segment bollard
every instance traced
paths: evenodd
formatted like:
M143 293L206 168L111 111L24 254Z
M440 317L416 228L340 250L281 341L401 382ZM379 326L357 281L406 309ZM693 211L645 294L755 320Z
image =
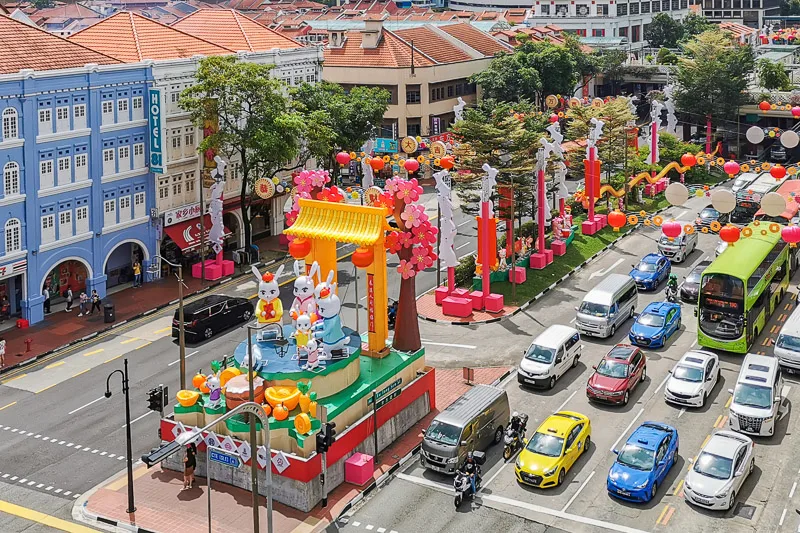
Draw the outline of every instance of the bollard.
M31 351L31 345L33 341L33 339L31 338L26 338L24 342L25 342L26 346L26 353Z

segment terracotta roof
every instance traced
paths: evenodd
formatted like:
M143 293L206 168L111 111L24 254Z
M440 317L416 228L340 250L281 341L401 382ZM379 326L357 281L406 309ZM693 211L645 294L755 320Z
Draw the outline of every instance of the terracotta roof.
M158 60L163 59L188 58L198 54L207 55L224 55L234 53L232 49L227 49L134 13L120 12L71 36L69 40L83 45L126 62L136 62L146 59Z
M440 27L441 30L456 38L475 50L487 56L493 56L497 53L510 51L508 47L488 34L481 31L468 23L457 23L459 24L445 25Z
M37 22L45 19L56 18L62 18L69 19L93 17L100 17L101 13L77 3L71 3L60 5L55 7L37 10L31 14L31 18Z
M284 49L299 48L301 44L233 10L215 10L201 9L176 22L173 27L232 50L237 51L268 51L274 48Z
M6 74L17 73L20 69L53 70L80 67L90 64L115 64L120 62L116 59L54 35L38 27L33 27L17 21L6 15L0 15L0 74Z
M439 34L434 29L429 26L424 26L420 27L400 30L393 32L409 43L413 40L415 49L421 51L439 63L447 63L472 60L471 56Z
M381 41L375 49L362 49L362 31L348 31L344 45L340 48L325 48L325 66L340 67L361 67L365 66L389 68L407 67L411 66L411 48L405 41L393 33L384 29ZM417 49L414 55L414 65L418 67L431 66L436 63Z

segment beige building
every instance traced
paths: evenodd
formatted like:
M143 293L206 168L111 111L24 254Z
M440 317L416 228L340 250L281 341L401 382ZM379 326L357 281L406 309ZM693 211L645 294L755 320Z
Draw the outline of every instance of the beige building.
M379 137L429 136L447 132L454 118L453 108L461 96L468 105L477 101L476 86L469 82L469 77L485 69L494 55L512 50L511 46L498 40L465 22L439 26L428 25L393 31L383 28L383 20L367 20L361 30L330 30L324 54L325 59L322 75L324 80L341 84L346 88L358 85L383 87L391 93L391 102L380 131L375 133Z

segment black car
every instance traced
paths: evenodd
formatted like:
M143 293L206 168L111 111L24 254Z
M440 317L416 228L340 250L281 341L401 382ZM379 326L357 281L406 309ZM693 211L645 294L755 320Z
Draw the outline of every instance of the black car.
M696 265L685 279L685 280L680 286L680 297L682 301L693 303L697 302L701 277L704 271L713 261L702 261Z
M708 205L700 212L695 222L695 228L709 228L714 221L718 222L722 225L726 224L730 216L726 213L721 213L715 209L710 205Z
M196 341L203 339L208 339L216 333L250 320L254 313L254 305L245 298L222 295L209 295L184 306L184 329L187 340ZM172 324L172 337L179 337L179 310L176 309Z

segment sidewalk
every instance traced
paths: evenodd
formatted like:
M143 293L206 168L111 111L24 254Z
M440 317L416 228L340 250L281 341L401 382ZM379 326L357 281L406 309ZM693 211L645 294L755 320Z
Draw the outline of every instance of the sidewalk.
M194 490L182 491L182 474L157 468L148 471L143 465L134 471L136 503L135 524L142 530L163 533L187 533L208 531L207 496L205 478L198 478ZM394 467L405 456L414 452L422 438L422 429L427 427L435 415L462 395L470 387L463 381L461 369L436 369L436 396L437 408L381 453L373 476L375 480ZM330 493L328 507L324 509L318 506L308 515L276 502L273 506L274 533L308 533L320 531L339 516L362 490L374 488L374 484L358 487L345 482ZM221 533L230 531L245 532L252 531L251 492L212 481L212 531ZM127 507L127 492L126 475L123 470L115 479L89 493L86 503L77 502L78 514L83 510L83 518L90 523L99 520L130 529L131 521L125 511ZM475 368L475 383L491 383L502 378L510 369L506 367ZM266 512L262 509L261 524L266 524Z
M14 327L0 332L0 338L6 339L6 354L4 363L0 368L0 373L13 367L54 351L89 336L106 330L125 321L136 318L147 312L164 306L178 298L177 277L171 276L145 284L139 288L126 288L108 295L102 301L103 305L112 303L115 307L115 322L110 324L104 323L103 312L77 317L80 311L76 300L72 312L65 312L63 303L53 307L53 312L46 315L44 321L24 329ZM286 248L279 245L277 237L267 237L256 242L260 249L260 260L266 263L286 258ZM205 281L191 277L191 272L184 272L184 298L206 288L218 285L219 281ZM243 275L253 277L248 267L243 270L237 268L233 277ZM32 339L29 352L26 346L26 339Z

